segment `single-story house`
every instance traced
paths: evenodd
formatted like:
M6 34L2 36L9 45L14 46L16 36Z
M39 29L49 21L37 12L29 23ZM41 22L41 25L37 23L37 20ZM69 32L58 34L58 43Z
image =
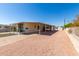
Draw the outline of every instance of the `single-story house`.
M54 27L56 27L48 24L37 22L20 22L18 23L10 24L11 28L11 31L19 32L23 32L27 33L31 32L44 31L50 31L54 30Z
M4 25L0 24L0 32L10 32L10 26L8 25Z

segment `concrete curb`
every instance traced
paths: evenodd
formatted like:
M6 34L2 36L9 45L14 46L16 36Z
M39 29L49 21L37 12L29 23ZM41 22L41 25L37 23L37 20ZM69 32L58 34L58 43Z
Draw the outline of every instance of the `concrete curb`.
M79 55L79 37L75 36L77 35L71 34L69 33L65 30L66 33L70 39L75 49L78 53Z

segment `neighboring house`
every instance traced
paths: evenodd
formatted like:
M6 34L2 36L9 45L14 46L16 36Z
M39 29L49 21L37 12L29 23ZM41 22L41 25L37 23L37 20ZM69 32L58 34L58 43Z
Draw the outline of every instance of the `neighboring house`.
M10 26L6 25L4 25L0 24L0 32L10 32Z
M10 24L11 27L11 31L18 32L23 32L27 33L31 32L44 31L50 31L54 30L54 26L51 25L38 22L22 22L18 23Z
M65 28L62 26L58 26L58 30L63 30Z

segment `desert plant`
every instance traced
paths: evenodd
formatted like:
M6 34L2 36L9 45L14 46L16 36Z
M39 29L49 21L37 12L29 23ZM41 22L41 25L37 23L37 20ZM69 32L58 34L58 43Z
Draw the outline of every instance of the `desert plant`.
M69 28L68 33L72 33L72 30L70 29Z

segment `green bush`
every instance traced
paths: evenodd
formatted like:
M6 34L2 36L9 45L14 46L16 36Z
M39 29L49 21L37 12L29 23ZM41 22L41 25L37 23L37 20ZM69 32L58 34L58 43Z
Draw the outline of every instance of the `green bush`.
M74 25L71 23L67 23L69 24L65 24L64 27L67 28L72 27Z

